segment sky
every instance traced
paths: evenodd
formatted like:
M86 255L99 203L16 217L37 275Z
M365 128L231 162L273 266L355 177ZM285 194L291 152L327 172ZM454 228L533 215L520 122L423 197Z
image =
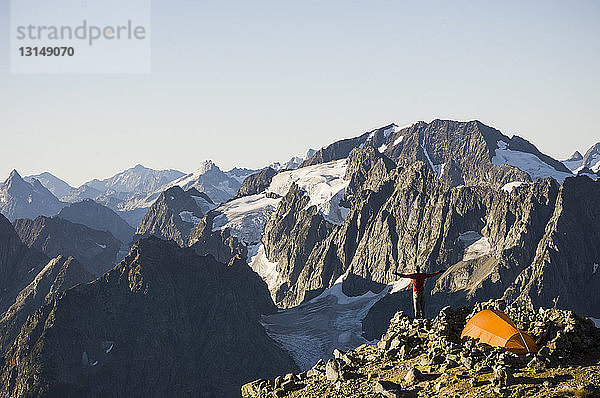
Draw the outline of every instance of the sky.
M9 1L2 1L0 13L0 180L15 168L23 175L49 171L76 187L91 178L105 178L139 163L152 168L174 168L190 173L208 158L222 168L243 167L256 168L319 148L341 138L351 137L392 122L402 125L436 119L479 120L510 135L517 134L533 142L543 152L562 160L577 150L583 152L600 139L600 73L600 2L596 1L281 1L243 1L153 0L151 14L151 73L139 74L10 74Z

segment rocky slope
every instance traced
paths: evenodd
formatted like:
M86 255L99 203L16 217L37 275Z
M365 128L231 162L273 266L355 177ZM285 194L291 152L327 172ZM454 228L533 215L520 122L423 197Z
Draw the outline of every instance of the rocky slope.
M177 185L164 191L149 209L137 228L134 240L152 235L164 239L173 240L181 246L186 246L191 232L209 210L215 207L211 200L204 194L199 192L194 188L185 191Z
M128 225L119 215L109 208L98 203L91 199L86 199L80 202L74 203L64 208L59 212L58 217L72 222L81 224L97 230L110 232L115 237L125 244L129 244L136 230Z
M422 264L427 271L449 268L436 282L430 302L434 311L449 303L461 304L492 297L516 298L510 291L522 292L535 305L551 306L559 294L563 308L570 308L596 317L600 302L590 292L600 288L600 274L593 272L598 258L598 218L591 203L600 200L597 184L586 177L571 178L561 187L552 179L541 180L516 187L509 192L488 187L465 187L449 189L422 161L407 167L393 168L389 161L373 149L355 150L349 160L347 177L351 180L346 191L351 209L341 225L334 227L327 224L321 214L306 206L307 200L298 190L292 189L281 202L265 229L263 240L268 260L277 263L278 285L274 291L274 299L279 306L288 307L299 304L331 286L341 275L345 275L344 292L350 295L360 295L369 290L380 291L382 286L395 280L392 271L411 271L415 265ZM580 245L574 242L584 228L589 232ZM407 296L405 301L395 303L396 308L410 308ZM563 246L559 256L552 254L557 246ZM552 266L544 265L549 255L553 256ZM572 234L573 239L560 238ZM581 262L572 261L568 258L578 258Z
M151 237L137 242L124 261L101 278L65 291L59 298L44 306L27 320L16 341L7 352L2 363L2 394L8 396L139 396L154 397L173 396L238 397L241 385L262 375L274 376L281 369L292 371L296 369L290 358L269 339L259 322L259 315L276 311L263 282L249 268L245 262L237 259L227 265L216 262L212 256L199 256L191 249L181 249L174 243Z
M34 314L36 310L42 306L50 303L65 290L81 283L85 283L94 279L94 275L90 274L77 260L72 257L59 256L51 260L36 276L35 279L18 294L15 301L0 319L0 353L4 353L14 341L28 317Z
M16 296L23 288L29 284L48 261L48 257L38 250L28 248L21 240L15 231L13 226L7 218L0 214L0 313L4 313L9 306L14 302Z
M346 352L334 350L334 357L325 362L321 360L311 369L300 374L284 373L274 379L262 378L242 386L242 397L390 397L540 397L544 396L563 397L571 396L594 397L600 395L600 332L589 319L582 318L569 311L550 309L528 311L518 306L506 309L502 301L479 304L474 307L444 308L434 320L412 320L401 312L394 316L387 330L376 345L364 345ZM518 326L538 341L538 353L521 356L471 340L459 340L460 334L467 320L482 308L503 308Z
M31 182L26 182L19 174L16 170L13 170L5 181L0 187L0 212L7 218L12 221L18 218L34 218L40 215L51 216L56 215L65 204L61 202L47 189L37 180L33 178Z
M103 274L114 266L118 252L122 243L109 232L92 229L82 224L78 224L56 217L51 218L40 216L34 220L28 219L21 219L15 220L14 225L16 231L21 240L30 248L38 249L51 258L61 255L74 257L84 265L86 271L96 276Z

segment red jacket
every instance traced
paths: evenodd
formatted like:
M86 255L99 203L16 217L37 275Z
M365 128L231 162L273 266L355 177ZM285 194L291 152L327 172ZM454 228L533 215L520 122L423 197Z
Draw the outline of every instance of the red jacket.
M424 285L425 279L431 277L436 276L441 273L446 271L442 269L437 272L433 273L416 273L406 274L394 273L401 277L408 278L412 278L413 292L420 292L424 291Z

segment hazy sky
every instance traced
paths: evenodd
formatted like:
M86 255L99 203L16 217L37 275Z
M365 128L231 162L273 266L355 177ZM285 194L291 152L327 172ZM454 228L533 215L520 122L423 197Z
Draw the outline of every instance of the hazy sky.
M0 180L14 168L24 175L48 170L75 186L93 177L103 178L139 163L155 168L195 169L208 157L225 169L235 166L257 167L323 146L339 138L354 136L392 121L402 126L415 121L442 118L465 120L478 119L509 135L518 134L534 142L541 151L562 159L576 150L584 151L600 138L600 1L591 1L267 1L239 1L155 0L152 4L152 74L140 75L11 75L8 34L9 4L5 0L0 7Z

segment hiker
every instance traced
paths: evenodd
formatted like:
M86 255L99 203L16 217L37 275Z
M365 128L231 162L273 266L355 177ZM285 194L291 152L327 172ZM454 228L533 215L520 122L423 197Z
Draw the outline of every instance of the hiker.
M405 274L394 272L393 273L398 276L404 278L411 278L413 287L413 301L415 316L415 318L425 318L425 292L424 285L425 279L436 276L446 271L446 269L442 269L437 272L433 273L420 273L420 267L416 265L416 272L409 274Z

